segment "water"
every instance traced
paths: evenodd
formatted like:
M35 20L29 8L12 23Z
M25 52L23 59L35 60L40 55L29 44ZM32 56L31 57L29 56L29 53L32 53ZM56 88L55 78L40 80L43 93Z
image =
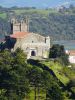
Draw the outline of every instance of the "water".
M4 37L1 33L0 35L0 39L3 39Z
M64 45L65 49L70 50L71 50L75 49L75 40L62 40L58 41L53 41L53 44L57 44Z

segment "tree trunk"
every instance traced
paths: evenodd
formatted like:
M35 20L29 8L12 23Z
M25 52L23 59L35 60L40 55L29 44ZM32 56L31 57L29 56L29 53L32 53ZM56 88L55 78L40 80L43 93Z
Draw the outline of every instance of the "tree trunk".
M47 100L47 89L46 91L46 100Z
M35 92L34 96L34 100L36 100L36 87L35 85L34 92Z
M38 100L40 100L39 95L40 97L39 93L40 95L39 91L40 93L39 89L39 85L38 88Z

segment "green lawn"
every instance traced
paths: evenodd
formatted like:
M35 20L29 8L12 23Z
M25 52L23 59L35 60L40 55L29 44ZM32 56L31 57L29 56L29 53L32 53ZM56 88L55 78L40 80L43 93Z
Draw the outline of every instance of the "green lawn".
M65 85L70 81L69 77L64 74L63 70L63 66L60 64L56 62L55 64L53 61L48 61L50 62L42 62L51 69L52 69L55 74L60 81Z

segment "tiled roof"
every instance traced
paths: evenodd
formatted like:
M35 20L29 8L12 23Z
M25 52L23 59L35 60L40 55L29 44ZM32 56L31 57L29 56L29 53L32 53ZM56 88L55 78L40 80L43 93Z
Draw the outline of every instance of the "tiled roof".
M22 38L28 35L30 33L26 32L17 32L9 36L12 38Z
M75 50L69 50L68 52L70 56L75 56Z

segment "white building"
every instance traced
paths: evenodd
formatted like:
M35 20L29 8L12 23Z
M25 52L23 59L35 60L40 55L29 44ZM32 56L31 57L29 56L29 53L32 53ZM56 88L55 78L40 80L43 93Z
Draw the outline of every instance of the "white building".
M66 50L66 53L69 54L69 62L71 63L75 63L75 50Z

